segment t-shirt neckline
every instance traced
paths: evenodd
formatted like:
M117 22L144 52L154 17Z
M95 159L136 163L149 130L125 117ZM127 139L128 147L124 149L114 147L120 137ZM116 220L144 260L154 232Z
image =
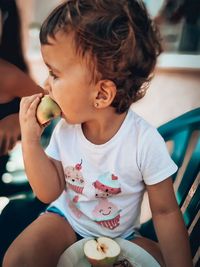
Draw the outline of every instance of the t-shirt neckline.
M117 141L122 135L122 134L127 126L129 120L130 114L130 108L127 113L125 118L120 127L114 136L106 142L102 144L95 144L88 140L85 136L82 129L82 125L80 123L78 126L78 130L80 138L83 144L87 146L88 148L97 149L102 149L108 146L109 146Z

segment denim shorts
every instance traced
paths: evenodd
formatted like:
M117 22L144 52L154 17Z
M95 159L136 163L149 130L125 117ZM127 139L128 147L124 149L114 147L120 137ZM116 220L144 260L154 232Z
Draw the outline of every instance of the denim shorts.
M63 212L58 209L58 208L54 206L51 206L47 208L46 211L46 212L50 212L60 215L60 216L65 218L66 220L66 218ZM141 237L141 235L138 230L135 230L134 232L129 235L129 236L124 239L126 240L132 240L137 237ZM83 237L77 233L75 232L77 238L77 242L78 241L84 238L85 237Z

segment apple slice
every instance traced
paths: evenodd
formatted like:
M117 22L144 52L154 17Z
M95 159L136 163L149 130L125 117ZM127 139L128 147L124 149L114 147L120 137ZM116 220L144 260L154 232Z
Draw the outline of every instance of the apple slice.
M36 115L38 122L42 125L57 117L59 117L61 114L61 110L57 103L48 95L45 95L41 100L37 108Z
M86 257L93 267L108 267L113 265L116 261L120 253L120 247L117 242L107 237L100 237L95 240L96 239L88 240L84 245L84 252Z

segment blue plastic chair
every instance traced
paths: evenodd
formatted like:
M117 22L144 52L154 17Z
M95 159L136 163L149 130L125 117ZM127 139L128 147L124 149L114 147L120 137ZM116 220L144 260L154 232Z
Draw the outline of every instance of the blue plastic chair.
M166 142L166 143L170 142L172 146L171 153L170 152L172 158L179 167L179 171L173 175L174 186L176 195L177 201L182 212L186 227L187 227L189 235L192 254L194 266L200 266L199 248L200 234L200 213L199 209L200 205L200 155L200 108L197 108L182 115L174 119L159 127L158 130ZM152 221L150 220L141 225L141 234L153 240L157 240Z

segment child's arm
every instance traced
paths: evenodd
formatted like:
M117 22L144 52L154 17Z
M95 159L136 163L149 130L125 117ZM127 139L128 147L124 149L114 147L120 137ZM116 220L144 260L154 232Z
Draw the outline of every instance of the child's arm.
M185 227L183 219L175 197L172 182L170 178L169 178L155 185L147 185L147 191L149 196L149 200L154 224L157 235L161 249L167 267L188 267L192 266L192 262L191 258L190 249L187 231Z
M20 120L22 139L22 145L23 155L27 176L34 192L37 196L42 202L49 203L56 199L62 192L64 188L64 176L61 164L60 162L49 158L45 153L40 143L40 139L43 129L37 122L35 115L36 109L42 95L38 94L28 97L22 98L20 106Z

